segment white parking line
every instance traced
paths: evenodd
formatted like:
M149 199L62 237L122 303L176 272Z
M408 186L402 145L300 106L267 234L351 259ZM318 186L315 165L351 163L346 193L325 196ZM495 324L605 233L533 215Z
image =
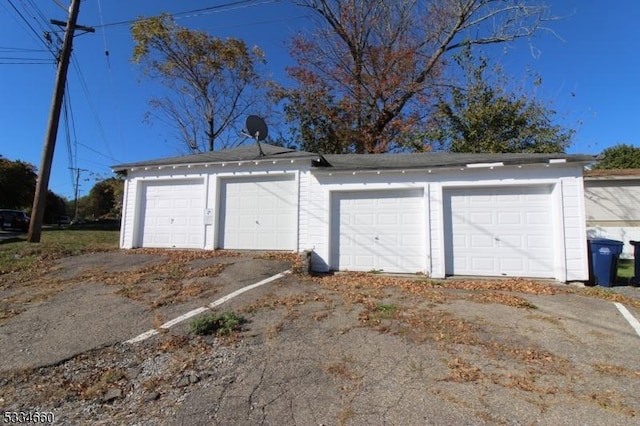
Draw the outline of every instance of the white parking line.
M188 312L161 325L160 329L167 329L177 324L215 307L243 293L276 280L292 272L289 269L259 282L242 288L231 293L209 304L205 307L198 308ZM137 343L160 333L157 329L151 329L129 340L125 341L125 343Z
M631 326L640 337L640 322L621 304L617 302L613 302L616 307Z

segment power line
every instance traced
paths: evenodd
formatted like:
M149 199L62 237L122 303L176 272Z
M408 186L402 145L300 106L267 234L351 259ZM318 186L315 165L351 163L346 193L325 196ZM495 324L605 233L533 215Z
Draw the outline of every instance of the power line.
M7 52L40 52L38 53L45 52L50 52L50 50L40 49L26 48L8 47L4 46L0 46L0 52L6 51Z
M115 163L123 163L119 160L118 160L111 156L103 153L87 145L77 141L77 145L79 145L93 152L94 153L99 155Z
M74 156L71 143L70 126L71 128L70 109L70 102L69 89L68 86L65 95L63 99L63 107L64 125L65 131L67 152L69 163L69 169L71 173L71 183L73 188L75 180L73 171L76 167L74 160ZM76 189L75 189L77 194L77 187Z
M6 0L9 4L18 15L31 31L37 40L45 46L53 55L55 57L57 56L55 52L52 51L50 46L44 38L44 35L39 34L37 31L26 18L22 12L17 8L11 0Z
M2 61L0 58L0 64L3 65L51 65L56 63L55 61L51 60L44 61L40 62L36 62L32 61L28 62L8 61Z
M267 0L263 1L249 0L241 0L239 1L231 2L224 4L197 9L186 11L171 13L166 14L173 17L181 17L189 15L197 16L198 15L223 12L236 9L257 6L264 4L276 3L282 0ZM129 25L136 22L142 18L137 18L135 19L92 26L96 28L103 28L113 26Z
M78 62L75 57L71 57L71 62L78 76L81 87L86 97L92 114L96 123L99 132L104 142L106 148L109 155L113 156L110 147L106 133L102 124L100 120L99 115L96 108L91 96L89 89Z

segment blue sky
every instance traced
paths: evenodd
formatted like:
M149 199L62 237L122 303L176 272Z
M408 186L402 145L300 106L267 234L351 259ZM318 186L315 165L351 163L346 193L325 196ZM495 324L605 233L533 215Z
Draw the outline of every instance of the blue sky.
M159 87L140 77L139 69L130 61L132 46L128 25L105 25L166 12L175 13L216 6L220 8L178 16L177 23L183 26L207 31L216 36L242 38L250 45L259 45L265 52L272 78L283 81L285 66L292 64L285 44L296 32L311 27L309 12L286 1L256 0L251 2L200 0L132 0L124 2L101 0L84 0L81 5L78 24L96 27L96 32L77 36L74 41L74 64L70 67L68 89L74 125L68 143L64 126L61 122L50 183L50 190L72 199L74 193L71 167L81 168L80 195L86 194L97 179L111 177L110 165L176 155L182 152L172 130L161 123L147 124L143 122L149 98L158 93ZM621 1L547 0L551 13L563 18L548 25L554 30L541 32L532 40L520 42L500 50L499 60L513 81L526 80L528 68L542 77L542 86L537 88L536 97L557 111L558 123L577 130L570 153L595 154L616 143L640 144L640 16L640 1ZM14 49L44 49L43 41L35 35L45 29L43 18L66 21L67 0L0 0L0 154L8 159L28 161L39 168L55 75L54 64L34 64L33 58L49 60L52 56L46 52L18 51ZM13 5L23 14L25 20L17 14Z

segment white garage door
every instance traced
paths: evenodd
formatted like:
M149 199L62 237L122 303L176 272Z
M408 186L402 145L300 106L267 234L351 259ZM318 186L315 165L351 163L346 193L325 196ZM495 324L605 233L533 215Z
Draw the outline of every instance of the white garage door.
M445 223L445 273L451 275L509 276L532 277L554 277L553 261L554 257L552 232L553 226L551 215L550 188L546 187L520 187L460 189L446 190L444 207Z
M220 231L219 248L230 249L271 250L295 250L297 246L296 242L297 230L297 187L294 175L283 176L240 178L229 179L222 181L221 188Z
M359 271L382 270L386 272L409 273L424 271L426 263L424 227L425 223L423 190L398 190L343 192L337 192L332 195L331 229L331 269Z
M141 211L141 233L139 241L141 247L170 248L203 248L204 236L204 211L205 199L204 184L202 179L197 180L167 181L144 183Z

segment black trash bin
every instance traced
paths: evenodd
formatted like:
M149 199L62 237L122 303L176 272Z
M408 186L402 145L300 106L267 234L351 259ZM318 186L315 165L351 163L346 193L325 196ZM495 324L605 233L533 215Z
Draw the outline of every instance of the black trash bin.
M631 285L636 286L640 285L640 241L630 241L630 243L634 248L634 275L631 281Z
M589 269L590 275L590 282L596 285L607 287L614 286L617 278L618 260L623 248L624 243L620 241L600 238L602 239L592 239L588 240L589 255L590 261Z

